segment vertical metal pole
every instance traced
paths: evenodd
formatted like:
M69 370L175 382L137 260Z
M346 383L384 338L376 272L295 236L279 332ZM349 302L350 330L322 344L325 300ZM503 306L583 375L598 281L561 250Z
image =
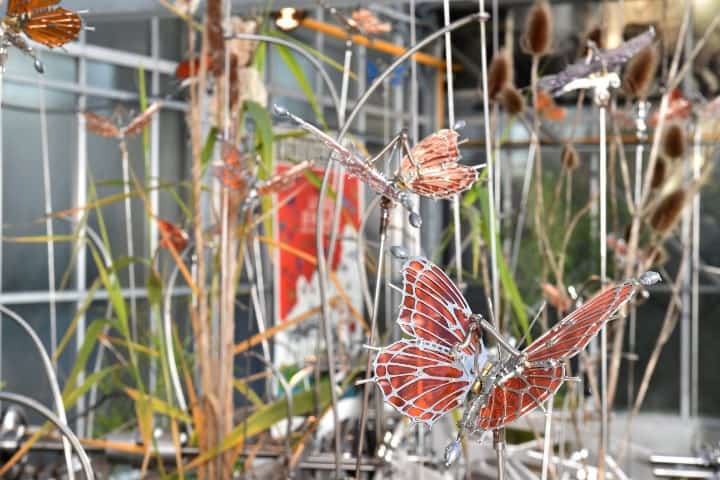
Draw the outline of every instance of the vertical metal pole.
M496 209L495 200L494 160L492 153L492 137L490 129L489 100L488 91L487 68L487 46L485 22L481 20L480 25L481 55L484 124L487 163L488 179L488 216L490 239L490 262L492 289L493 305L493 318L499 319L500 297L497 255ZM479 0L479 9L481 13L485 11L485 7L484 0Z
M410 111L411 117L410 136L412 142L419 142L419 134L418 75L417 63L413 55L410 64ZM410 0L409 5L410 27L410 44L414 45L417 41L416 5L415 0ZM426 453L425 436L425 430L423 424L419 422L417 424L417 455L421 460ZM421 255L421 238L419 230L407 229L404 230L413 233L408 243L412 255ZM419 197L413 195L411 206L414 211L419 211L420 202Z
M554 395L551 395L546 404L545 419L544 445L542 462L541 479L543 480L547 480L550 460L550 454L553 442L552 439L552 418L554 399Z
M600 276L603 286L607 281L607 168L606 135L606 106L600 106L600 164L599 168L600 190ZM607 332L606 326L602 327L600 336L601 362L601 413L600 436L600 445L598 459L600 473L604 475L605 456L607 452L608 442L608 402L607 393L608 383Z
M78 96L77 133L77 158L75 204L78 207L87 203L87 134L85 127L85 118L82 112L86 109L87 98L83 93ZM84 225L78 230L78 241L75 271L76 290L81 295L86 292L86 267L87 263L86 250L86 230ZM87 69L85 57L80 55L77 59L77 79L80 90L84 91L86 84ZM79 351L85 340L86 317L84 313L79 316L76 331L76 351ZM76 421L76 431L83 436L91 436L93 432L86 431L85 417L79 415ZM85 411L85 395L81 395L77 402L77 411ZM80 209L75 214L75 222L80 225L85 215L84 210ZM81 371L78 376L78 386L84 381L85 372ZM79 40L82 46L85 42L85 32L81 30ZM77 307L79 312L82 301L78 300Z
M4 148L3 125L2 104L4 89L4 73L0 68L0 236L4 235L3 229L4 221L4 203L3 199L4 193L3 183L4 179L4 157L3 152ZM3 373L3 364L2 360L4 351L3 346L3 321L2 314L0 314L0 378L6 378ZM3 242L0 242L0 295L3 291L3 268L4 264L3 259L4 252L3 247Z
M701 194L699 189L695 194L692 207L692 282L691 343L692 362L691 369L691 415L699 416L699 360L700 356L699 333L700 326L699 322L700 292L699 276L700 272L701 236L700 226L701 212ZM702 158L702 130L699 124L695 128L692 166L694 179L698 180L701 174Z
M41 142L42 160L42 171L44 198L44 207L46 234L48 238L47 245L47 257L49 301L50 341L50 356L54 356L57 345L57 320L56 297L55 258L55 253L53 237L54 233L52 214L52 196L47 117L45 84L41 74L37 74L37 84L39 92Z
M496 451L497 465L497 480L505 480L505 451L506 447L505 438L505 428L500 428L493 431L493 439L494 447Z
M448 128L454 128L456 122L454 104L454 80L452 56L451 32L444 33L445 47L446 78L447 88ZM456 281L458 285L462 287L462 238L460 208L460 196L456 195L452 201L452 209L454 232L455 263L456 273ZM449 0L443 0L444 26L450 25L450 4Z
M150 128L150 171L146 173L149 182L150 192L150 207L153 214L160 215L159 206L159 180L160 174L159 169L160 119L162 111L152 117ZM160 88L160 75L157 69L157 64L159 60L160 30L158 17L151 17L151 54L156 66L152 73L151 80L151 96L158 97ZM159 233L157 222L152 219L148 219L148 230L149 234L147 255L151 255L157 249ZM150 308L150 329L153 336L160 332L160 322L157 310ZM149 391L154 392L157 384L157 364L154 360L151 364ZM165 348L173 348L172 343Z
M691 289L691 282L692 274L689 268L692 264L691 254L683 257L686 263L683 269L683 277L681 286L680 329L680 415L683 420L689 419L691 407L691 325L692 296ZM681 243L683 249L692 249L695 247L691 243L692 212L690 208L684 208L681 223ZM694 167L695 162L693 158L693 165L684 162L685 178L687 178Z

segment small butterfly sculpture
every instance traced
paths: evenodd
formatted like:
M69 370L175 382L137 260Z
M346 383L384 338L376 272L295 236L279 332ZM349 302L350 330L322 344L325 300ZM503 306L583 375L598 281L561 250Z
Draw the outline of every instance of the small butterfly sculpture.
M354 21L359 29L369 35L375 35L392 32L392 25L388 22L383 22L370 10L363 8L352 11L351 18Z
M645 273L638 281L630 281L607 288L571 313L522 351L515 350L481 315L472 312L460 291L440 268L421 257L409 258L402 269L403 295L397 323L408 338L397 341L379 350L372 364L373 381L378 385L386 402L414 422L431 425L447 412L464 405L458 438L447 447L445 460L450 465L459 455L461 438L466 434L475 436L501 427L519 418L538 407L543 408L543 402L556 392L565 380L565 361L581 352L602 327L643 287L660 281L660 276L654 272ZM494 364L490 362L481 337L482 330L490 334L507 353L503 359Z
M546 91L554 97L579 88L592 88L597 83L615 84L620 85L620 79L612 70L620 67L651 43L656 35L654 29L650 28L649 30L625 42L615 49L601 50L591 44L589 60L574 63L568 66L562 71L558 73L541 77L538 82L538 88Z
M115 138L121 141L140 133L151 121L153 117L163 106L163 102L159 101L153 103L145 110L130 120L125 126L121 127L110 119L91 112L85 112L84 115L86 123L86 129L100 136L108 138Z
M26 41L22 34L31 40L52 48L59 47L76 39L82 27L82 21L78 13L59 7L60 0L8 0L7 12L1 23L0 44L0 68L4 69L7 58L8 47L12 45L33 58L35 67L39 73L43 73L44 69L42 64L36 56L34 50Z
M247 160L244 156L233 144L223 141L221 155L223 159L223 163L214 167L213 173L224 187L241 193L245 198L246 205L261 196L280 192L306 171L313 167L314 162L307 160L296 164L281 173L275 175L266 180L261 181L253 178L245 165Z
M408 193L412 193L434 199L449 199L471 187L478 180L478 170L485 165L467 166L459 164L458 133L451 129L443 129L428 136L412 148L409 146L406 132L400 133L374 157L367 159L340 144L334 139L311 124L276 105L275 110L276 114L286 117L319 139L334 152L333 158L343 166L348 174L355 176L365 183L378 194L400 204L410 212L410 222L418 228L421 222L419 215L413 211ZM405 151L398 170L393 179L388 179L373 166L376 161L399 145Z

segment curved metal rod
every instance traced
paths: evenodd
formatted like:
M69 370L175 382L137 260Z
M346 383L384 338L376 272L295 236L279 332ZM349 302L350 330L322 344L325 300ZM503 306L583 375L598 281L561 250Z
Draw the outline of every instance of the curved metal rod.
M50 358L41 341L31 326L18 314L14 311L0 304L0 311L14 321L30 338L39 353L45 369L58 418L63 424L67 424L67 417L57 377ZM63 439L63 447L69 471L68 476L73 479L72 462L72 454L67 439Z
M90 480L94 480L94 473L88 456L77 437L60 417L54 414L43 405L31 398L21 395L8 392L0 391L0 401L5 401L17 404L33 410L55 425L59 429L63 435L63 439L69 442L74 449L81 463L86 479Z
M332 168L327 168L324 175L320 190L316 213L317 222L316 237L316 251L321 310L321 323L323 327L328 358L332 405L334 424L336 433L335 450L336 474L339 475L341 458L340 453L337 404L335 388L334 355L332 348L332 330L328 324L327 285L327 267L324 249L324 233L323 210ZM462 18L433 33L398 57L390 66L377 77L356 103L353 109L348 115L338 133L338 142L340 142L347 133L354 119L373 93L382 85L384 81L397 67L410 58L418 51L446 33L463 26L473 21L487 19L487 14L478 12Z
M173 346L171 312L171 302L172 296L179 270L179 266L176 264L167 281L163 303L163 333L165 340L166 351L165 353L173 390L179 407L184 411L188 412L188 407L180 379ZM180 259L184 261L185 258L193 246L189 244L180 255Z
M329 75L319 60L303 47L293 42L280 38L267 35L247 33L235 33L225 37L226 40L233 39L238 39L255 40L284 46L292 50L301 55L312 64L321 76L330 93L336 111L339 117L341 111L340 108L341 103L340 98L334 85Z
M365 228L370 216L378 207L382 197L376 196L366 208L358 229L358 238L357 242L358 254L357 258L359 269L361 276L360 280L362 291L362 293L367 311L372 311L372 296L369 285L365 263L365 246L366 242L364 234Z
M287 425L285 447L288 461L292 456L292 420L293 412L292 389L288 382L278 369L272 362L267 360L264 356L251 350L248 350L242 353L247 356L252 356L259 360L270 370L272 374L278 381L285 394L287 410Z

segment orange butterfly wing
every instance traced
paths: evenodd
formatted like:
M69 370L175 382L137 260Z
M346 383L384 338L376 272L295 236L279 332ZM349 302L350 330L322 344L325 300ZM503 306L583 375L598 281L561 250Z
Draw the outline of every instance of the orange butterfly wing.
M46 9L54 6L60 3L60 0L8 0L7 15L10 16L19 16L25 13L31 13L37 10Z
M82 21L80 17L77 13L61 8L57 8L49 11L34 14L23 26L23 31L32 40L52 48L61 46L77 38L82 26ZM35 3L47 3L51 0L42 0Z

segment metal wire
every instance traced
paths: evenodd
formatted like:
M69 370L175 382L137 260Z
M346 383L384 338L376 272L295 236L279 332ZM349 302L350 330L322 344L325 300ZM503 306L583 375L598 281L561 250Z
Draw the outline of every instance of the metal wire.
M72 431L59 416L54 414L43 405L31 398L25 396L7 392L0 391L0 400L18 404L36 411L39 414L55 425L59 429L63 435L63 440L68 442L75 450L81 463L86 479L90 480L94 480L94 474L90 460L76 435ZM74 479L72 468L70 468L67 474Z

